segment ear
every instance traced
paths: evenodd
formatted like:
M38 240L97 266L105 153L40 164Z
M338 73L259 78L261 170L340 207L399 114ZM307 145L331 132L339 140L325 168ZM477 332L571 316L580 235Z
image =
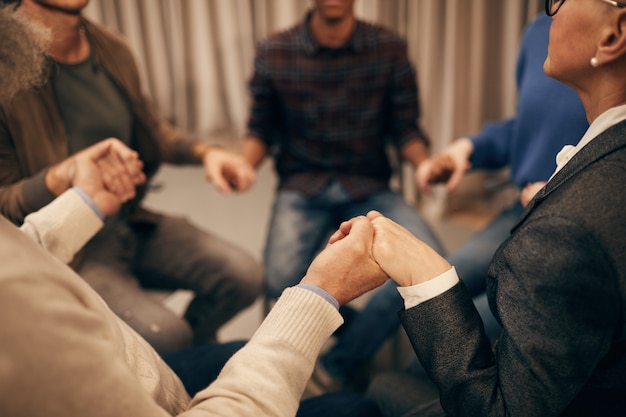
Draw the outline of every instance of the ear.
M605 63L612 62L621 58L626 57L626 9L619 9L619 11L612 14L608 20L605 28L602 33L602 37L598 45L598 50L596 56L601 63Z

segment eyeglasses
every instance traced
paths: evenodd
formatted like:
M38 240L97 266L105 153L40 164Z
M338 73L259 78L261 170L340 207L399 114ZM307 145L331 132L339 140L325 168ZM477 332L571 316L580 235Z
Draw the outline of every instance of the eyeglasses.
M546 0L545 6L546 10L546 14L549 16L554 16L558 11L565 1L566 0ZM601 0L615 7L622 8L626 8L626 3L616 1L612 0Z

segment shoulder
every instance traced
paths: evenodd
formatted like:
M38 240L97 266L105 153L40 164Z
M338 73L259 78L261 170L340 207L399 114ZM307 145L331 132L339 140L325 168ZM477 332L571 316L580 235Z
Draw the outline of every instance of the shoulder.
M305 31L302 22L283 30L271 33L270 35L258 42L257 47L258 51L265 51L281 49L296 49L303 41Z
M357 20L357 26L355 30L354 41L355 48L359 51L362 51L370 56L378 62L395 63L407 64L408 60L407 41L395 31L382 25L361 20Z
M386 48L401 49L406 48L406 39L402 37L399 33L386 26L363 20L357 20L356 36L363 42L365 46L381 46Z
M551 247L548 253L535 252L534 256L563 256L567 253L577 253L572 259L593 258L589 255L595 250L595 262L603 256L612 260L603 263L619 265L616 269L625 268L626 248L623 243L623 238L626 234L626 223L623 216L623 209L626 204L626 195L623 191L623 185L626 181L626 148L622 148L588 164L555 188L542 198L523 221L514 229L516 235L528 238L534 238L537 247Z
M592 228L602 223L613 223L615 227L626 227L626 222L620 221L623 217L623 208L626 203L626 196L623 192L623 185L626 181L626 148L621 151L610 154L597 161L586 166L553 190L537 208L537 212L548 216L560 213L564 216L568 217L581 226L588 225Z

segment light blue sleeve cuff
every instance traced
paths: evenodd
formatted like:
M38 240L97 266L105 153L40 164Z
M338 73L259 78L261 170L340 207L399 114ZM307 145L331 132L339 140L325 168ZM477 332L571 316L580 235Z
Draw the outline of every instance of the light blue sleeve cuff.
M326 300L338 310L339 308L339 304L337 300L330 294L324 290L314 285L302 283L297 285L297 287L303 288L312 292L318 295Z
M76 186L72 187L72 189L84 200L86 204L90 206L94 212L98 215L99 218L103 221L105 220L105 216L102 212L93 201L83 190Z

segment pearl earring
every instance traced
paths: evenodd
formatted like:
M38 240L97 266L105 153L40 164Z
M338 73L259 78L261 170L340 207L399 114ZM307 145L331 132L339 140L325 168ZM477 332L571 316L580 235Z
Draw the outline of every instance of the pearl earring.
M596 57L592 57L590 61L591 66L595 68L596 67L598 67L600 63Z

